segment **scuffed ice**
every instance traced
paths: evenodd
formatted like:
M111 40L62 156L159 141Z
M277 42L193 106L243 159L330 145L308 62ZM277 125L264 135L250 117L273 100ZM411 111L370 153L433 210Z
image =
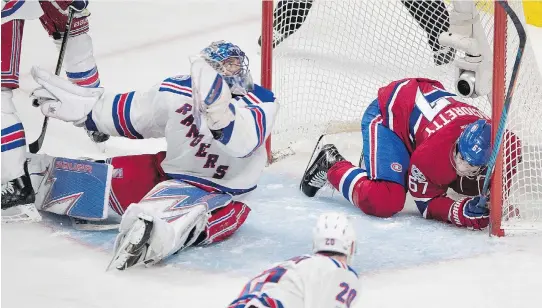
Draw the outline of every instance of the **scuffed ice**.
M205 247L191 248L169 258L163 263L170 266L250 275L262 270L271 264L294 256L310 252L312 227L318 216L325 211L335 210L347 213L354 223L358 240L357 252L353 261L354 268L363 273L414 266L489 253L497 250L502 243L489 237L487 231L472 231L435 221L425 220L417 211L407 210L391 218L385 219L367 216L350 204L336 192L326 188L315 198L307 198L298 189L298 179L289 175L273 173L265 173L257 190L245 201L253 210L242 228L229 240ZM55 234L72 237L82 243L111 253L117 231L105 231L94 232L72 230L68 220L57 216L47 215L46 224L56 230Z

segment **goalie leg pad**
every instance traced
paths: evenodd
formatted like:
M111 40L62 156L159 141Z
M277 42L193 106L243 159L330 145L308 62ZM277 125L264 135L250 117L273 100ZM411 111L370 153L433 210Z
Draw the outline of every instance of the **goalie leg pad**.
M365 112L362 119L361 127L363 139L363 155L368 177L372 180L382 180L394 182L406 187L406 175L410 162L410 157L404 143L395 132L383 125L383 118L380 113L377 100L375 100L369 106Z
M33 187L36 192L36 199L35 204L38 210L47 211L57 214L88 220L105 220L108 216L108 205L111 183L112 165L84 160L55 157L39 154L27 154L29 161L29 172Z
M238 201L233 201L223 207L212 212L206 227L204 240L199 244L205 245L222 241L234 234L241 226L245 221L251 210L246 204Z
M177 180L169 180L160 183L148 193L140 202L130 205L124 214L120 227L120 237L127 233L138 220L141 214L152 218L153 228L148 242L149 246L142 262L148 265L152 265L177 252L195 244L207 227L211 212L216 212L232 203L230 195L224 194L209 193L199 188Z

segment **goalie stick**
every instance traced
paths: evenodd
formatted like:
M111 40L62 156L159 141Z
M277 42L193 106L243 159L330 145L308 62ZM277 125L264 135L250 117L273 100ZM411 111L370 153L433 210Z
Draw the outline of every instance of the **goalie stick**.
M68 19L66 25L65 31L62 40L58 58L55 71L55 75L60 75L60 74L69 36L71 30L73 18L75 11L70 5L69 10ZM41 132L37 140L29 144L29 151L34 154L38 152L41 148L43 143L48 125L49 118L45 116L42 126ZM37 100L33 100L33 106L38 108Z
M502 139L505 133L505 126L508 114L508 111L511 104L516 84L520 66L526 43L527 35L521 22L517 15L507 2L508 1L498 0L497 4L503 7L507 14L513 22L519 37L519 44L509 83L505 100L503 106L503 110L500 119L490 158L487 167L486 178L485 178L481 196L479 206L487 206L489 185L491 176L494 170L498 153L502 143Z
M113 230L117 230L121 224L117 223L111 223L100 221L92 221L80 219L72 217L70 217L71 222L74 229L82 231L96 231Z
M312 154L319 150L319 145L323 138L326 136L337 134L344 133L360 132L361 128L360 122L356 121L348 122L343 122L334 120L328 123L324 132L320 136L316 144L316 146ZM297 154L295 148L291 145L287 147L287 148L272 152L272 156L270 161L268 165L275 163L293 155Z

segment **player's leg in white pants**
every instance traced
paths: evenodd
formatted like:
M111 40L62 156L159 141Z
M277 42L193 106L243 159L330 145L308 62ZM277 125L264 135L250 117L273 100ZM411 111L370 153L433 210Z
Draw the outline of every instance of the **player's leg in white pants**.
M22 123L17 115L12 99L13 94L11 89L2 87L1 92L1 144L2 142L1 151L1 183L4 184L11 180L18 178L24 174L24 169L26 146L25 134Z
M85 87L99 87L100 81L97 67L93 52L93 45L92 40L88 33L89 29L89 25L88 16L91 14L86 9L80 12L76 12L72 21L70 33L63 61L63 67L69 80L76 84ZM44 28L53 39L59 51L61 46L63 33L65 30L68 19L68 13L69 1L63 2L52 2L42 1L40 3L45 14L39 18ZM88 135L96 142L103 142L107 140L109 136L100 132L87 131Z
M71 36L68 41L64 61L64 65L66 70L66 74L69 80L78 85L85 87L98 87L100 84L100 79L98 70L93 53L93 45L91 37L88 33L83 33L76 36ZM109 139L109 135L104 134L100 132L87 131L88 135L96 142L103 142ZM54 40L56 46L60 50L62 39Z
M84 33L76 36L69 36L64 62L67 76L69 80L78 85L85 87L98 87L100 83L99 75L95 59L93 53L93 47L92 40L88 33ZM53 40L58 50L60 50L62 39Z
M30 178L26 168L26 144L25 135L22 123L17 115L12 99L12 89L6 87L2 87L1 92L1 168L1 194L2 222L27 221L38 221L42 219L38 213L34 205L35 197Z

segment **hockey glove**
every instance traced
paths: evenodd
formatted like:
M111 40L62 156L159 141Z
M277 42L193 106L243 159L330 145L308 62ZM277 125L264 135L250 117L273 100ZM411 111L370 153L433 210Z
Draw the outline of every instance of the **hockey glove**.
M74 0L70 5L71 7L77 11L81 11L87 8L89 1L87 0Z
M195 105L201 112L204 119L211 130L221 130L227 126L234 120L235 116L234 106L231 104L232 98L229 87L220 74L202 59L196 59L192 64L191 70L192 74L193 82L198 90L195 95Z
M48 72L38 67L33 67L31 73L34 79L41 87L35 89L31 94L34 106L39 106L42 112L45 116L55 118L67 122L72 122L77 126L83 125L92 109L104 92L104 88L87 88L76 85L65 79Z
M489 210L486 206L482 206L479 204L480 198L479 196L472 198L466 198L459 201L454 202L450 211L450 221L455 224L459 226L463 226L477 230L481 230L487 227L489 223Z

